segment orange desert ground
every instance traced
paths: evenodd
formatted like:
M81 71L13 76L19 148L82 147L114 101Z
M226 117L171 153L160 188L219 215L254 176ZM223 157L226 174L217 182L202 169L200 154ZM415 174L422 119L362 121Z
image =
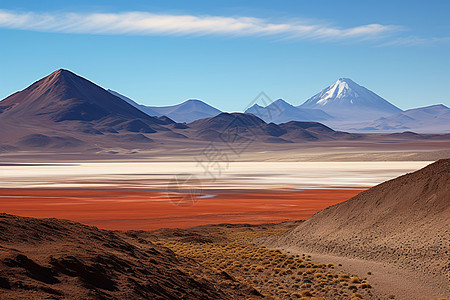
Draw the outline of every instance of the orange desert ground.
M118 190L85 190L63 189L1 189L0 194L3 212L27 217L68 219L96 226L103 229L124 230L150 230L162 228L184 228L207 224L230 223L244 223L257 224L302 219L306 219L318 211L329 206L346 200L359 193L363 189L333 188L311 188L313 189L295 190L289 189L264 191L252 190L230 191L224 190L208 191L213 197L193 199L195 205L190 206L191 199L183 193L169 195L164 191ZM181 201L180 205L176 205L177 196Z

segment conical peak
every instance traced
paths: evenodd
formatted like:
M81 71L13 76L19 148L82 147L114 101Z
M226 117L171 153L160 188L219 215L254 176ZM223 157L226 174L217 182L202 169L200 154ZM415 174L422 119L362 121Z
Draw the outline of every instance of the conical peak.
M49 75L44 78L43 77L44 82L52 84L55 84L63 82L67 82L71 80L78 79L82 80L83 78L70 71L66 69L58 69Z
M351 83L355 83L354 81L349 78L340 78L335 82L340 82Z
M51 73L49 76L54 76L52 77L61 76L66 76L68 75L73 76L77 76L77 75L69 70L65 69L61 69L63 68L59 69Z

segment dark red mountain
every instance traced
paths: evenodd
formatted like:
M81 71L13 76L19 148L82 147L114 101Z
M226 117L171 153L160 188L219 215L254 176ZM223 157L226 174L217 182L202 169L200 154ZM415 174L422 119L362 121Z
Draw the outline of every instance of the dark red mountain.
M1 117L19 119L40 118L49 119L58 122L70 120L87 121L95 121L110 117L121 117L129 119L144 119L156 124L162 123L159 119L151 117L90 81L79 76L67 70L60 69L34 83L30 86L23 90L15 93L0 102L2 110Z

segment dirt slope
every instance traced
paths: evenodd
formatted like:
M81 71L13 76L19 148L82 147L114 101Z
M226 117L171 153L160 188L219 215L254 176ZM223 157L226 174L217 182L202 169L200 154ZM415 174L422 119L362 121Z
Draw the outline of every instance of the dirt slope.
M304 249L316 253L352 257L392 264L411 270L420 271L433 277L445 277L449 279L450 214L450 159L438 161L420 170L383 183L359 194L347 201L330 207L319 212L291 231L279 237L273 237L260 241L272 247Z
M177 255L169 249L142 239L135 234L102 230L70 221L53 219L39 219L19 217L0 213L0 299L249 299L260 298L254 290L240 288L237 283L227 279L225 275L205 268L193 260Z

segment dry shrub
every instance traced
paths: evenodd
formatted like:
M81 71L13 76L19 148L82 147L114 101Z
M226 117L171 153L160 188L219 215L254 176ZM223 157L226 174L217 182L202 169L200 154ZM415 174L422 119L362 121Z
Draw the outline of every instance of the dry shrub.
M351 283L360 283L361 282L359 278L357 277L351 277L350 280Z

